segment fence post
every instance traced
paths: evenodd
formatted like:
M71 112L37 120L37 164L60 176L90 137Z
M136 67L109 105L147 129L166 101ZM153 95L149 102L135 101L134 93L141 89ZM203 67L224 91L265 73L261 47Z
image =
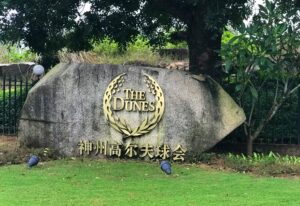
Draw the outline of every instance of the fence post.
M5 128L6 116L5 109L6 93L5 95L6 91L6 87L5 89L6 83L6 77L4 74L2 84L2 106L1 104L2 108L2 129L1 133L4 134L5 132Z
M297 144L300 144L300 89L298 89L297 94L298 92L297 97L297 103L298 101L297 108L297 131L298 129L297 136Z
M18 121L17 116L18 105L17 98L17 91L18 93L17 86L17 79L15 75L14 80L14 116L13 120L14 126L13 124L14 130L13 132L16 133L17 131L16 126L17 128L17 119Z
M7 133L10 134L11 134L11 127L12 123L11 112L11 106L12 108L11 99L12 99L11 96L11 91L12 93L11 89L12 83L11 85L12 81L11 76L9 76L8 83L8 124Z

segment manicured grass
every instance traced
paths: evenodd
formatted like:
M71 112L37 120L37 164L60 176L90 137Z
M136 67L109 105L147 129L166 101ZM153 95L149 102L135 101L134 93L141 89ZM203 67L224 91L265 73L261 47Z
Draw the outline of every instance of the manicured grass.
M173 175L168 176L161 172L157 163L152 163L129 161L77 160L60 160L58 161L47 162L31 169L27 169L25 164L0 167L0 205L23 205L53 205L57 206L64 205L82 205L86 206L91 205L110 205L114 206L123 205L181 205L200 205L207 206L211 205L242 206L260 205L267 206L276 206L281 205L296 206L300 205L300 179L286 179L267 177L256 177L245 174L240 174L228 172L215 171L210 169L203 169L195 165L185 165L173 164Z

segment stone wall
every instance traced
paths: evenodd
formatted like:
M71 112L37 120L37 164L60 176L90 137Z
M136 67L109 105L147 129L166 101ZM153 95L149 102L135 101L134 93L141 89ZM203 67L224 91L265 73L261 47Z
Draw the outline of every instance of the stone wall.
M30 62L28 63L22 63L4 64L0 64L0 76L8 76L20 78L23 77L30 77L32 74L32 69L35 64L35 63Z

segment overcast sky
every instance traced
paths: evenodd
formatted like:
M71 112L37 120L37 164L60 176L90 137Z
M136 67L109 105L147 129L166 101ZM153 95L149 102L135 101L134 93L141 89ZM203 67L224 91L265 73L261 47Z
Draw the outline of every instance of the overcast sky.
M244 20L245 25L246 24L249 24L251 21L254 13L255 15L258 11L259 7L258 5L260 4L264 4L264 0L255 0L255 5L254 5L252 10L253 12L253 14L246 20Z

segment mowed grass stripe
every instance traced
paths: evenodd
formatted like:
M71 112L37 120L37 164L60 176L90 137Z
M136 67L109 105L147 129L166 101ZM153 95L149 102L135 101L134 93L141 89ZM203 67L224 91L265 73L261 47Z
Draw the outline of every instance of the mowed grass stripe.
M31 169L26 168L26 165L16 165L0 167L0 205L53 205L57 206L62 205L128 205L132 206L137 205L202 205L206 206L213 205L239 205L256 205L272 206L281 205L300 205L300 180L266 177L256 177L245 174L241 174L228 172L202 169L196 165L188 165L172 164L173 174L170 176L165 175L160 169L158 163L152 163L133 161L79 160L73 161L69 160L60 160L40 164L36 167Z

